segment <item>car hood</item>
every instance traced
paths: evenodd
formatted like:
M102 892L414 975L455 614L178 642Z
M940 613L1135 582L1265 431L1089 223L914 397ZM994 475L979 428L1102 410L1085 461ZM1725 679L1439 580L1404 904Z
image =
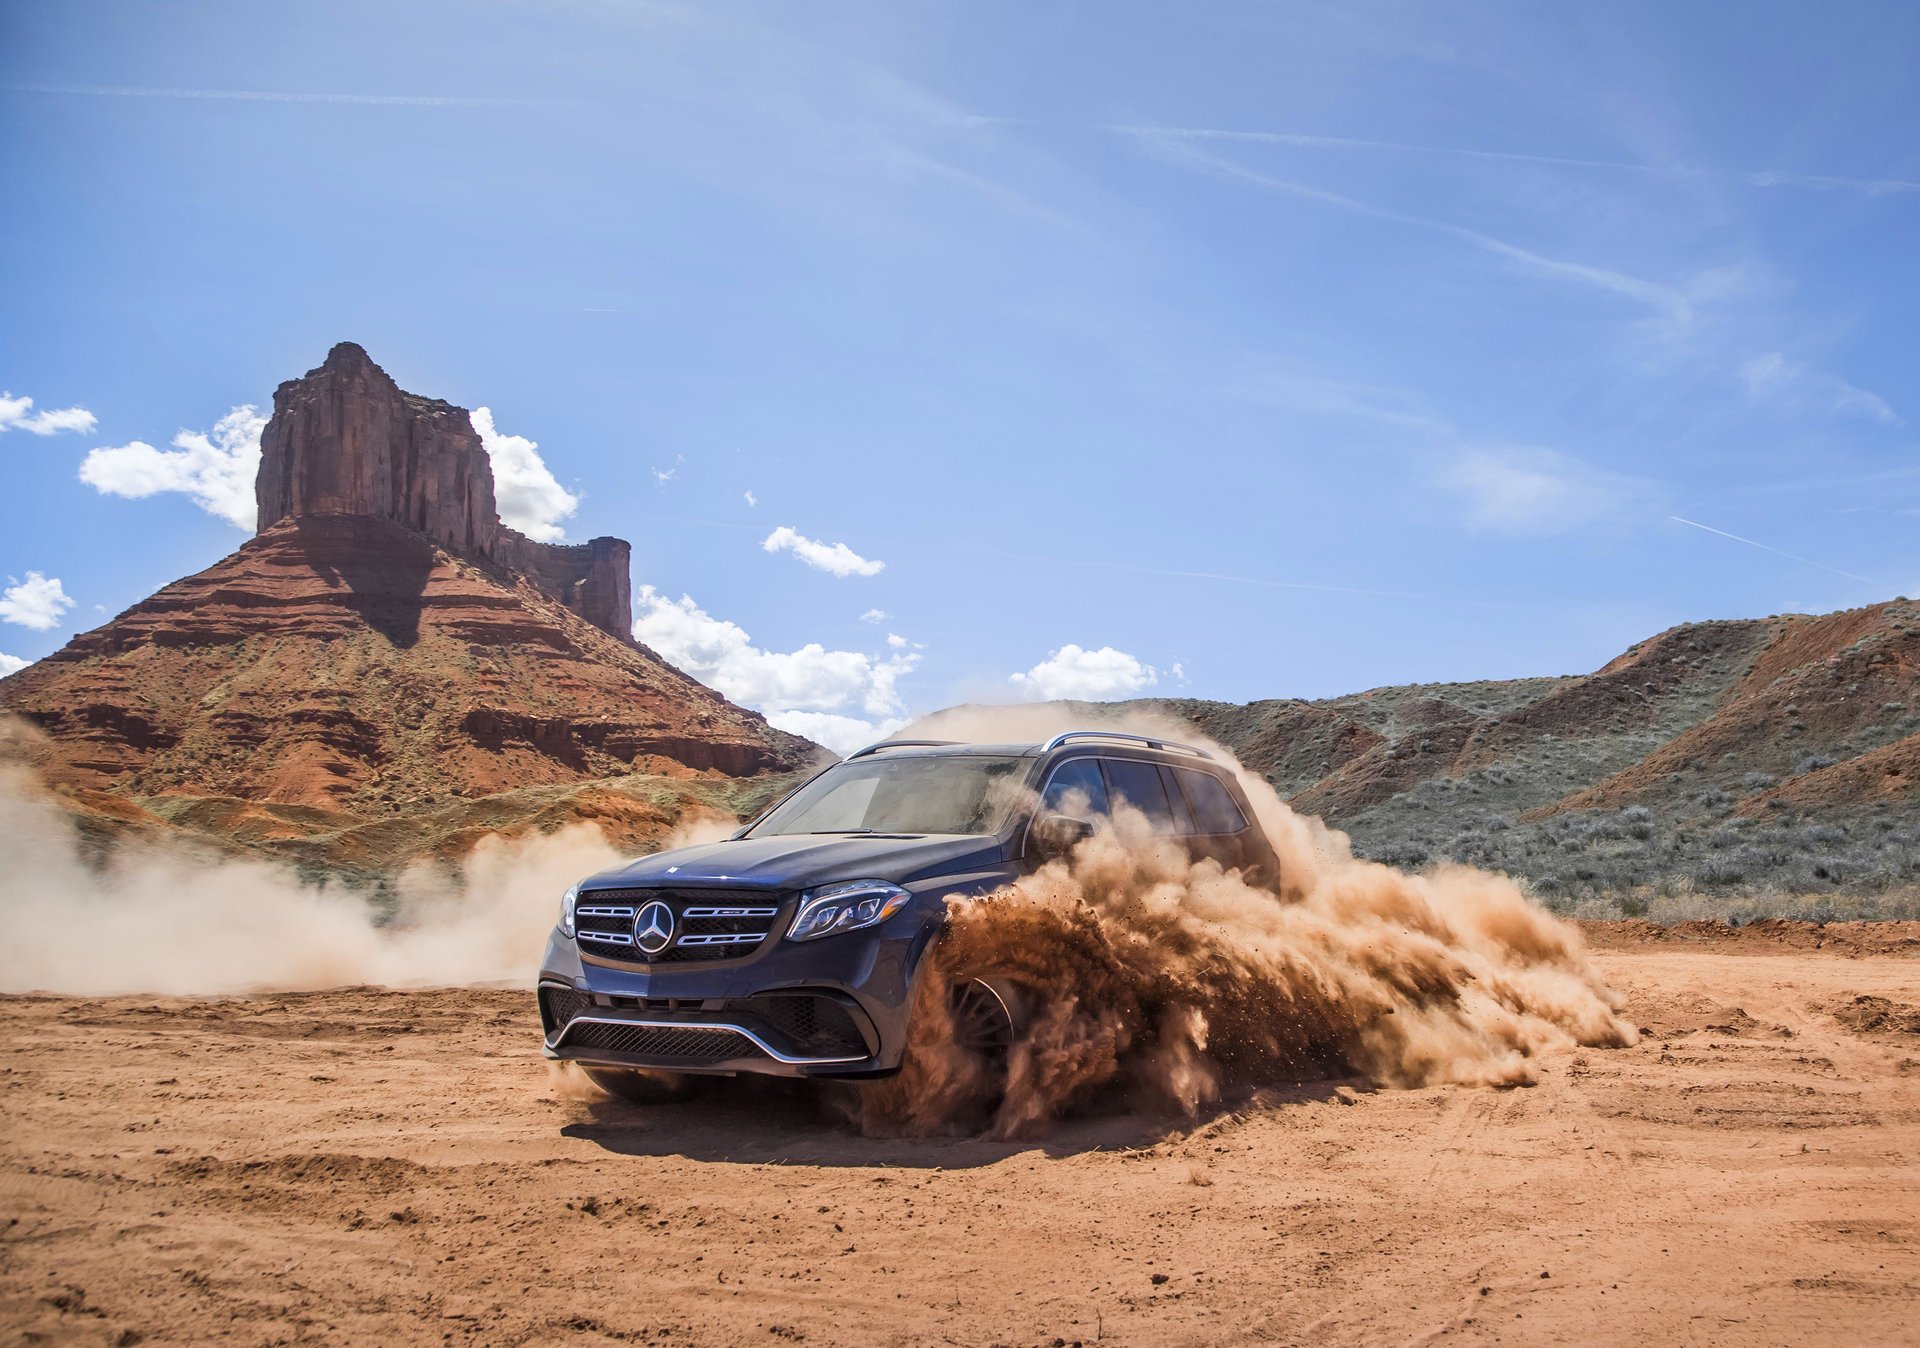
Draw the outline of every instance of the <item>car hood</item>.
M879 878L904 885L984 869L1001 862L1001 846L997 838L975 836L897 835L787 835L732 840L656 853L593 876L586 884L594 887L731 885L793 889L844 880Z

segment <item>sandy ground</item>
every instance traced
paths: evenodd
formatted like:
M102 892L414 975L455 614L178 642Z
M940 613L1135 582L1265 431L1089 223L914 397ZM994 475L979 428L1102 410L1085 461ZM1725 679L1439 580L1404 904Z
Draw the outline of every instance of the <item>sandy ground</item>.
M536 1054L530 1000L524 993L351 991L227 1000L1 999L0 1338L9 1343L1129 1343L1566 1342L1589 1343L1913 1343L1920 1330L1920 959L1813 951L1746 953L1668 945L1599 955L1648 1037L1637 1048L1555 1056L1533 1089L1370 1092L1350 1084L1292 1088L1189 1124L1127 1117L1070 1121L1041 1143L863 1140L790 1090L730 1087L697 1104L643 1109L562 1098Z

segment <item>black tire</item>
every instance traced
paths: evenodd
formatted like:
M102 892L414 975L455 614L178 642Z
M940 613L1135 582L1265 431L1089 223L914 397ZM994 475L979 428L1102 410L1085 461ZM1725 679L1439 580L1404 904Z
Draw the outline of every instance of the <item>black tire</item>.
M1013 1044L1026 1027L1029 998L1022 988L1005 980L990 977L974 979L955 984L949 995L949 1006L954 1022L955 1045L985 1059L1002 1073Z
M582 1064L582 1070L593 1083L607 1093L628 1103L646 1105L674 1103L690 1098L697 1091L697 1079L681 1073L659 1071L591 1066Z

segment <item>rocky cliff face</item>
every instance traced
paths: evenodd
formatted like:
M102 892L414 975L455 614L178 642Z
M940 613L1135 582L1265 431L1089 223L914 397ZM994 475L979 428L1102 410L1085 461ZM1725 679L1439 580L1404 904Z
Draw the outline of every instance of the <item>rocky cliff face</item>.
M262 461L255 485L260 533L283 520L328 515L371 517L400 523L451 552L520 573L601 630L626 641L631 633L630 546L625 540L602 536L582 545L542 544L504 525L498 516L490 461L465 409L404 391L355 343L335 345L321 366L275 390L273 415L262 437Z

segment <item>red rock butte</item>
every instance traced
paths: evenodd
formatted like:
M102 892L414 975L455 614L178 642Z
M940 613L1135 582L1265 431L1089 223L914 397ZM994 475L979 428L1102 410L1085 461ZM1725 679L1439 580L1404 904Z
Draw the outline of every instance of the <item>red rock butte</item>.
M264 432L256 490L258 530L263 533L281 520L325 514L392 519L458 555L491 562L523 575L597 627L622 640L631 639L630 543L614 537L598 537L581 546L540 543L503 524L498 515L490 459L465 408L404 392L356 343L336 344L320 367L279 386L274 396L274 413Z
M0 707L31 724L14 745L48 784L101 813L207 824L211 834L251 827L273 836L333 834L435 810L467 809L478 832L539 809L542 820L583 814L575 787L604 803L609 789L625 793L619 836L639 838L690 800L747 808L754 791L729 781L798 770L822 752L673 668L631 637L629 543L609 537L576 546L539 543L500 522L489 457L464 409L405 392L356 345L341 343L316 370L277 389L258 476L259 534L205 571L178 581L0 684ZM389 842L366 845L367 860L394 854ZM480 808L515 793L520 805Z

